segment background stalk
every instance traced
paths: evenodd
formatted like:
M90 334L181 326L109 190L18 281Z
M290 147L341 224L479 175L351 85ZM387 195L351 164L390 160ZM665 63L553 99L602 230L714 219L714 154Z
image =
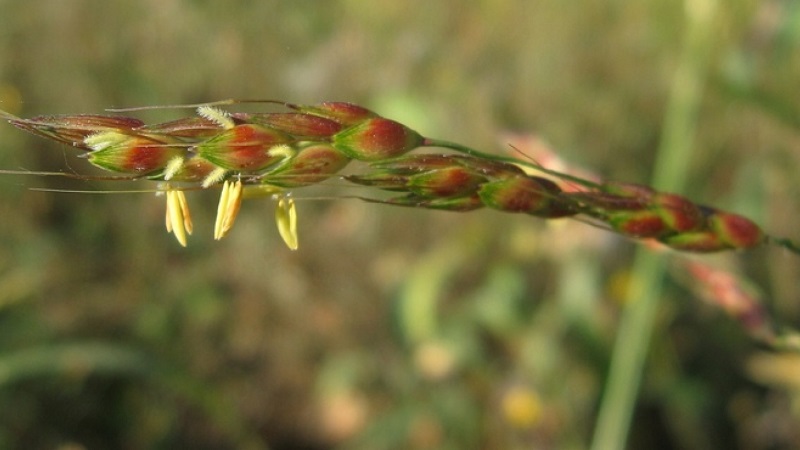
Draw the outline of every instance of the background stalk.
M637 252L633 269L632 282L627 291L625 304L613 352L605 390L592 443L592 450L612 450L625 448L651 336L653 332L655 315L659 308L666 256L640 247ZM663 133L654 170L652 185L657 189L669 192L680 192L684 186L685 174L689 164L699 108L711 50L714 42L714 19L717 7L717 0L685 0L687 25L686 36L682 56L673 80L670 99L664 120Z

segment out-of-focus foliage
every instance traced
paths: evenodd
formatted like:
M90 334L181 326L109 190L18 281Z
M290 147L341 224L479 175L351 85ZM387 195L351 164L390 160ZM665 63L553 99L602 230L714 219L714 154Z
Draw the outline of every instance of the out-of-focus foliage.
M247 201L233 233L220 243L210 239L216 193L193 193L197 229L188 249L180 248L163 229L163 200L148 194L92 195L30 191L30 187L100 190L144 187L2 176L0 186L0 448L176 448L584 448L591 437L624 290L635 281L628 271L634 244L579 223L550 223L488 211L463 214L383 207L344 199L299 202L301 250L290 253L272 230L272 204ZM619 181L648 181L685 27L682 3L667 0L583 2L543 1L424 2L298 1L224 2L153 0L121 2L0 0L0 108L21 115L100 112L107 107L196 102L227 98L275 98L300 103L334 100L355 101L423 132L489 151L508 151L502 131L535 133L567 160ZM800 63L800 5L778 0L725 1L715 25L718 29L685 195L754 217L772 234L799 238L800 106L796 105ZM691 280L677 270L667 283L630 441L631 448L790 448L799 446L797 362L790 354L762 354L737 322L697 298ZM705 260L736 269L757 286L772 313L783 325L800 325L800 260L776 248ZM0 168L93 170L70 150L1 126ZM173 118L168 110L142 113L150 121Z

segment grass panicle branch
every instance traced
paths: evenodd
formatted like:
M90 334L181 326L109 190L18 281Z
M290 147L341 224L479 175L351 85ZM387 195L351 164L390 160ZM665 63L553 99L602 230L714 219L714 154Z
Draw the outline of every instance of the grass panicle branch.
M388 199L368 197L364 200L393 205L455 211L469 211L485 207L506 212L521 213L545 219L576 218L631 238L653 240L678 251L703 252L744 249L770 243L800 254L800 248L790 240L768 236L752 221L740 215L696 203L681 196L630 183L600 183L545 167L533 161L483 152L458 143L425 137L408 127L358 105L341 102L300 105L270 100L229 100L185 107L195 107L198 115L150 125L134 117L95 114L44 116L25 119L2 113L7 122L26 131L77 148L90 163L127 180L159 181L167 199L167 228L183 246L192 229L188 204L182 191L222 187L214 238L222 239L233 226L245 192L267 188L279 205L276 220L281 235L290 248L297 248L295 204L287 195L294 189L318 184L338 174L353 161L366 163L366 170L343 177L351 183L401 194ZM250 113L225 111L218 107L243 103L279 104L290 111ZM449 153L410 153L421 148L447 149ZM146 107L112 110L117 114L163 107Z

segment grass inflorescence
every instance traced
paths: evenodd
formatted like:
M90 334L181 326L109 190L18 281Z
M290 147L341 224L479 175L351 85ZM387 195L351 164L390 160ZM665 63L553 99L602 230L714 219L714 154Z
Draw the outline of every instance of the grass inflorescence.
M191 106L198 115L151 125L138 119L119 115L151 107L111 110L114 114L43 116L25 119L2 113L12 126L79 149L91 164L129 180L145 180L159 183L157 190L164 193L167 200L166 227L184 247L193 227L184 190L222 187L213 238L221 239L232 229L242 201L249 192L268 193L277 201L276 220L281 236L290 248L297 249L296 207L290 191L336 178L353 161L363 161L365 169L342 178L354 184L400 194L390 198L359 196L364 200L392 205L463 212L485 207L505 212L521 213L545 219L576 218L631 238L653 240L678 251L703 252L744 249L771 243L800 254L800 248L790 240L768 236L756 223L741 215L696 203L680 195L658 191L648 186L615 182L599 183L543 167L534 161L485 153L457 143L425 137L408 127L358 105L342 102L326 102L314 105L300 105L285 102L232 100ZM228 112L219 107L243 103L275 103L288 111L263 113ZM422 153L413 150L436 147L450 152Z

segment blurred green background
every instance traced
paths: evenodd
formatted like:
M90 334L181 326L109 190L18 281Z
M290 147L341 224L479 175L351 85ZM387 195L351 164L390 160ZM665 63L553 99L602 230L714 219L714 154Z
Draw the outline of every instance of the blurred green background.
M443 449L586 448L591 442L626 286L637 281L630 270L636 244L580 223L553 223L488 211L463 214L386 207L341 198L299 202L300 251L289 252L277 237L270 200L247 201L232 233L219 243L210 238L217 192L190 193L196 229L185 250L163 229L164 200L151 194L92 195L30 191L31 187L96 190L151 187L3 175L0 186L0 448L53 449L247 448L296 449ZM146 0L113 2L0 0L0 108L21 115L102 112L103 108L200 102L229 98L273 98L299 103L339 100L356 102L430 135L488 151L507 152L508 132L528 134L572 163L619 181L649 182L687 27L684 4L673 0L617 1L512 0L379 2L318 0L215 2L199 0ZM697 135L685 175L685 195L751 216L773 234L799 239L800 205L800 3L780 0L723 1L707 24L714 39L698 94ZM667 274L628 447L668 449L787 449L800 447L800 363L792 354L766 353L733 319L699 299L687 278L674 269ZM741 272L764 297L772 314L785 326L800 325L800 259L774 247L709 259ZM0 125L0 169L93 171L74 151ZM137 116L149 121L177 118L189 111L148 111ZM333 183L315 195L343 196Z

